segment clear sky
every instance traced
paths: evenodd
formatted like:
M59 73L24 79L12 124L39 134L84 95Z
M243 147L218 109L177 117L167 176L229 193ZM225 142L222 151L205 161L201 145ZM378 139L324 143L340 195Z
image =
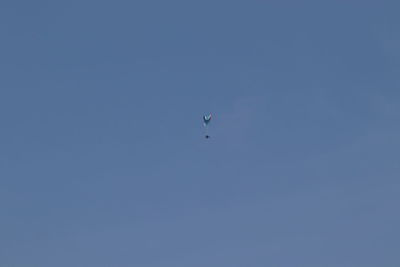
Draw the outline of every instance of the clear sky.
M400 1L175 1L82 0L56 1L1 0L0 5L0 267L159 267L267 267L347 267L400 267L400 181L400 123ZM209 140L204 139L202 116L206 113L213 113Z

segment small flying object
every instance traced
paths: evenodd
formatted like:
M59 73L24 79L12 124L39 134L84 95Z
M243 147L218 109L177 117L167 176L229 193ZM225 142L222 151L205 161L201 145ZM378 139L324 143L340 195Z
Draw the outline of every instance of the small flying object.
M203 118L203 124L205 128L205 138L207 139L211 138L210 137L208 133L208 126L211 120L212 116L211 114L207 115L204 115Z

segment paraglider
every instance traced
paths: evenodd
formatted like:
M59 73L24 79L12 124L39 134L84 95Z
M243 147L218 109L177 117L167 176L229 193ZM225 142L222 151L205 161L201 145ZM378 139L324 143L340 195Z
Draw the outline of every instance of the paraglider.
M209 115L204 115L203 118L203 124L205 128L205 138L208 139L211 137L208 134L208 125L210 122L212 117L210 113Z

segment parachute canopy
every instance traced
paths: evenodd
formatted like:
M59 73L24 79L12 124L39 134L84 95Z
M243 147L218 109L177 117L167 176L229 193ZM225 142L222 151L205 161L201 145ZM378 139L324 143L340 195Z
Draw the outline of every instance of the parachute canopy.
M205 126L208 125L211 120L211 116L212 118L211 114L207 115L204 115L203 117L203 121Z

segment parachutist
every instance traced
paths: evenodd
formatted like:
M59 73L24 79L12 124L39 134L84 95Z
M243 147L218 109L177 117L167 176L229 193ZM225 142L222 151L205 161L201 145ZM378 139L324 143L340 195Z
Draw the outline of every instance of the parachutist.
M208 134L208 126L211 120L211 116L212 118L211 114L207 115L204 115L203 118L203 123L205 130L205 138L208 139L211 137Z

